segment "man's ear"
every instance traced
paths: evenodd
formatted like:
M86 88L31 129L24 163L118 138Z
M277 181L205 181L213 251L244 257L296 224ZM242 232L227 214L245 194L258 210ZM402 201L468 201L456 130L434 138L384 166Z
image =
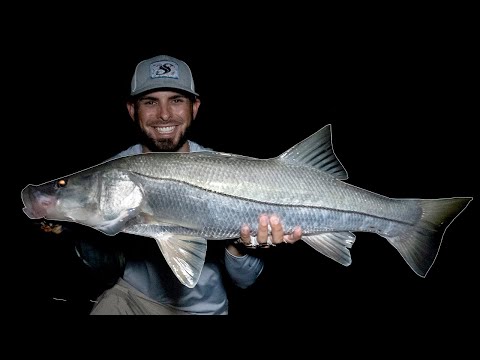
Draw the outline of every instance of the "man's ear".
M128 102L126 103L127 109L132 120L135 121L135 115L134 117L135 111L135 103L131 102Z
M201 103L200 99L199 98L195 98L195 99L192 105L193 111L193 119L195 119L200 105Z

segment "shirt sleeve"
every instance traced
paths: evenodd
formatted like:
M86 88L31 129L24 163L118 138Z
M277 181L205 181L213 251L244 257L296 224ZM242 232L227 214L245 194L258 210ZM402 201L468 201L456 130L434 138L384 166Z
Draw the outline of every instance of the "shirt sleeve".
M247 254L242 256L237 256L233 255L225 248L225 265L226 269L234 284L240 288L244 289L252 285L256 280L261 273L263 269L264 265L264 261L258 257L252 256Z

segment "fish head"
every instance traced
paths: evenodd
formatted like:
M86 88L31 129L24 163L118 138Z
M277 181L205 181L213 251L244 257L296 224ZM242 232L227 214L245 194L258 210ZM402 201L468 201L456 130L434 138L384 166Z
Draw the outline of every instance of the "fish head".
M135 182L131 181L127 173L115 169L105 170L93 170L89 169L72 175L57 179L38 185L29 184L21 191L21 196L24 206L23 211L30 219L37 219L44 218L49 220L66 221L74 222L92 227L109 235L113 235L123 230L127 220L137 215L143 200L143 194L141 189Z

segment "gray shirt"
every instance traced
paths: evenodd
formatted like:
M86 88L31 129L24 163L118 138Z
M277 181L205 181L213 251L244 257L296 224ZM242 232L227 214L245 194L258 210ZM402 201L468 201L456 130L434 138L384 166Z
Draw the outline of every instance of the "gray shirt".
M238 256L231 254L226 250L224 241L209 241L207 247L207 257L198 282L194 288L189 288L181 284L169 267L155 242L151 239L141 240L143 244L137 248L133 248L126 252L126 264L123 279L129 284L150 298L163 304L167 304L181 310L197 314L228 314L228 302L224 276L229 276L235 285L241 288L246 288L253 284L263 269L263 260L250 255ZM142 144L136 144L112 157L115 158L142 153ZM189 141L190 152L212 150L203 147L193 141Z

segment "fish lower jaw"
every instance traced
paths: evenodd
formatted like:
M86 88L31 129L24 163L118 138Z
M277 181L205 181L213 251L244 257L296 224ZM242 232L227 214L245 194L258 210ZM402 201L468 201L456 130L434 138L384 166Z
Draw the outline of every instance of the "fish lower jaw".
M43 218L43 215L39 215L36 213L31 209L25 207L25 208L22 209L25 214L31 219L39 219Z

